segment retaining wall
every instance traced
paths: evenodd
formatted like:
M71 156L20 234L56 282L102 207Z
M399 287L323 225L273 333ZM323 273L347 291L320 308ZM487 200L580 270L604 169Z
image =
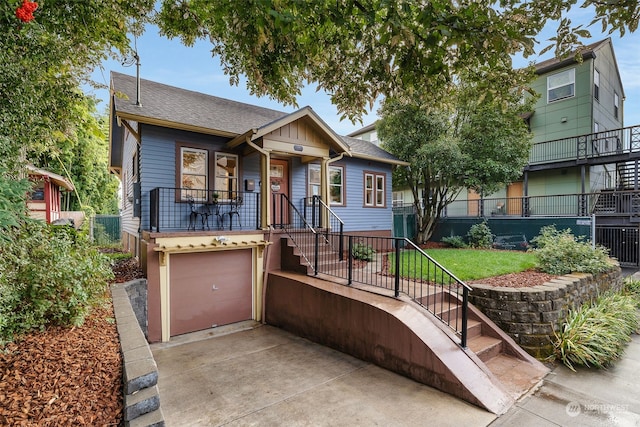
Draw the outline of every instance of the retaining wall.
M469 301L484 313L499 327L508 334L526 351L539 359L545 358L553 353L554 331L560 330L570 309L579 307L608 289L620 290L623 282L622 272L618 265L608 272L597 275L575 273L562 276L538 286L522 288L499 287L481 284L472 284L473 290L470 294Z
M140 279L125 283L112 285L111 290L123 361L124 427L162 427L166 424L160 407L159 392L157 385L158 375L157 366L130 300L127 290L132 289L135 298L136 291L142 287L146 288L146 279Z

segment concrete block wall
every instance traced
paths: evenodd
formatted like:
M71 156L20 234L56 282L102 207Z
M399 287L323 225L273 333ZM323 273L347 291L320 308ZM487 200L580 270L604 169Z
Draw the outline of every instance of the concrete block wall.
M147 283L146 279L141 279L135 280L123 284L129 298L133 310L142 331L146 338L147 335Z
M575 273L562 276L538 286L519 288L498 287L481 284L472 284L473 290L470 294L469 301L486 315L530 354L540 359L545 358L553 353L554 331L560 330L570 309L576 308L596 297L600 293L611 289L620 291L623 281L621 270L617 265L609 271L595 276L583 273Z
M159 392L157 385L158 375L157 366L136 314L132 306L127 289L137 289L144 284L146 288L146 281L142 279L122 284L115 284L111 286L111 291L123 360L124 427L162 427L166 424L160 407Z

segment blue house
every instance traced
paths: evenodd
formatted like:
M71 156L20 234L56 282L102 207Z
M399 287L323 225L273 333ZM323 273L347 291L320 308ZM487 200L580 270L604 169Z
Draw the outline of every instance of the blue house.
M271 269L280 269L279 233L296 221L313 222L316 228L337 228L354 235L391 237L391 172L394 165L404 164L389 153L368 142L338 135L308 106L290 114L178 88L112 72L110 115L110 168L122 181L122 238L125 248L137 256L148 277L148 336L150 341L168 340L170 336L249 319L261 320L263 275ZM215 304L209 304L212 287L218 290ZM333 227L328 215L341 220Z

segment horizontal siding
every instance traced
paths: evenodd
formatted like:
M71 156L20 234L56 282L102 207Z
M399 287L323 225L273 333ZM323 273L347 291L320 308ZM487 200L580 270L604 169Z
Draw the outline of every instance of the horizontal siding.
M125 139L123 149L123 165L122 167L123 187L121 220L122 222L122 231L129 234L137 236L140 225L140 220L133 216L133 203L129 202L129 197L133 197L133 159L137 146L137 142L128 130L124 130ZM135 130L139 126L134 122L129 122Z
M332 206L332 210L345 222L345 231L386 230L391 230L392 226L391 198L392 194L391 183L391 166L389 165L356 159L346 158L334 164L344 168L346 206ZM378 208L364 207L364 170L368 171L385 174L386 198L386 208ZM298 158L293 160L292 167L292 198L298 207L302 198L307 197L307 164L301 164Z
M165 187L172 188L176 186L176 163L175 152L176 142L198 144L205 144L211 151L229 151L222 148L228 139L219 137L153 126L144 126L142 130L142 141L140 149L140 171L142 178L142 207L141 216L143 229L149 229L150 203L150 191L158 187Z

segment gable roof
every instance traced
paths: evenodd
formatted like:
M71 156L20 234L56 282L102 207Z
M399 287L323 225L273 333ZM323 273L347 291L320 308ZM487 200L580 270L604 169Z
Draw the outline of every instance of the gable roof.
M135 77L115 72L111 72L111 89L115 92L113 99L115 110L118 116L145 123L161 125L168 127L224 136L233 136L243 133L252 128L258 128L288 114L283 112L239 102L142 79L140 83L140 96L141 106L136 106L136 81Z
M256 138L290 122L305 117L328 136L333 150L357 157L392 164L408 164L367 141L339 136L309 107L305 107L293 113L288 113L209 95L143 79L140 82L140 105L136 105L136 77L111 71L112 110L118 118L154 125L232 138L239 143L248 136Z
M596 57L596 51L600 49L604 45L611 42L611 38L608 38L603 40L581 47L566 55L561 57L554 57L535 64L536 74L543 74L572 64L576 62L575 57L577 53L581 54L583 60L592 59Z
M75 188L73 184L66 178L60 175L34 166L29 164L25 167L28 171L28 174L32 176L41 176L46 178L53 182L58 186L63 188L69 191L73 191Z

